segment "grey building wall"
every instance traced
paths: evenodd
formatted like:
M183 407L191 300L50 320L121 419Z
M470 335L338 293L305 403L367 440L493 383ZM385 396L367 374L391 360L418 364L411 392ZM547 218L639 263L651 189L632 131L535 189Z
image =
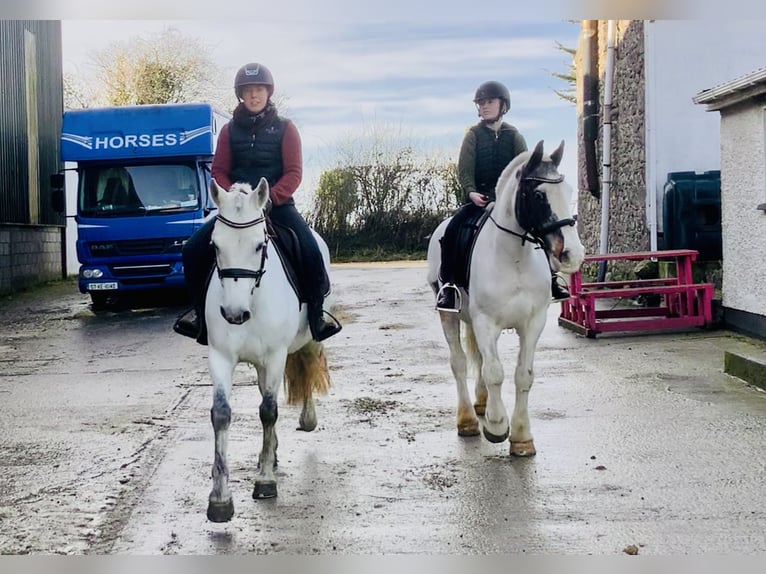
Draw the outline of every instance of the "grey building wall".
M766 169L766 99L762 96L721 110L721 134L722 226L727 231L723 235L723 280L722 299L726 323L745 331L756 333L762 337L766 336L766 269L763 264L765 214L756 207L765 201Z
M60 137L63 101L61 23L53 20L0 20L0 74L3 78L2 103L0 107L0 293L22 289L41 282L58 279L65 275L64 248L65 218L53 210L49 177L60 169Z

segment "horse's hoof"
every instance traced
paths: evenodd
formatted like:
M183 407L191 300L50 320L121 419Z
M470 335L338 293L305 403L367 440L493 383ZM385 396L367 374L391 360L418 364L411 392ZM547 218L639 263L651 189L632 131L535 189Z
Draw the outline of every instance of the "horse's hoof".
M304 421L303 419L299 419L299 425L296 430L308 432L312 431L316 428L317 424L316 420L312 421Z
M258 500L274 498L277 496L277 486L276 482L256 482L252 495L254 500Z
M520 457L531 457L535 455L536 451L533 440L532 439L525 441L510 441L510 455Z
M483 430L484 437L490 442L495 443L499 443L503 442L508 438L510 430L508 427L502 435L497 435L492 433L488 431L486 427L484 427Z
M480 435L479 426L477 422L458 425L458 436L463 437L471 437Z
M210 501L207 510L207 517L210 522L221 523L230 521L234 513L234 508L233 501L231 499L225 502L214 502Z

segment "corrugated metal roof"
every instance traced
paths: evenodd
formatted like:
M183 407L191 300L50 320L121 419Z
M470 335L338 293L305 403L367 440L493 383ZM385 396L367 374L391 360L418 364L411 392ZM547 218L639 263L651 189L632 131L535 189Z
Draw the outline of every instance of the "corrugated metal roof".
M708 104L708 110L716 110L741 101L746 98L766 92L766 66L743 76L701 91L692 98L694 104Z

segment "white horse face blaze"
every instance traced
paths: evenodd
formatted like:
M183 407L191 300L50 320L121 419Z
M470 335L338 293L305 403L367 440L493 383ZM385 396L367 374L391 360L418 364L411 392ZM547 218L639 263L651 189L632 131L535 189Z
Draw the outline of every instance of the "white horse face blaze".
M567 225L560 228L559 232L551 234L548 238L551 246L551 264L554 271L560 271L568 274L578 271L585 257L585 249L579 237L576 225L571 226ZM558 184L545 184L546 193L552 209L558 220L573 218L572 205L572 199L573 191L570 185L564 181Z
M565 248L558 257L560 265L559 271L569 274L573 273L579 270L584 260L585 254L585 249L581 242L575 225L562 230L564 238L564 244Z

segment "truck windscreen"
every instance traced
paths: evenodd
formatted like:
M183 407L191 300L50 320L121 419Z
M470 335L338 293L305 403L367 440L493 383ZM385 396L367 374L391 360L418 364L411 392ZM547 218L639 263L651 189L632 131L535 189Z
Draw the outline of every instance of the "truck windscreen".
M167 163L147 165L93 165L82 168L79 172L78 207L81 214L90 216L101 217L144 215L197 210L199 206L199 191L197 175L194 163Z

